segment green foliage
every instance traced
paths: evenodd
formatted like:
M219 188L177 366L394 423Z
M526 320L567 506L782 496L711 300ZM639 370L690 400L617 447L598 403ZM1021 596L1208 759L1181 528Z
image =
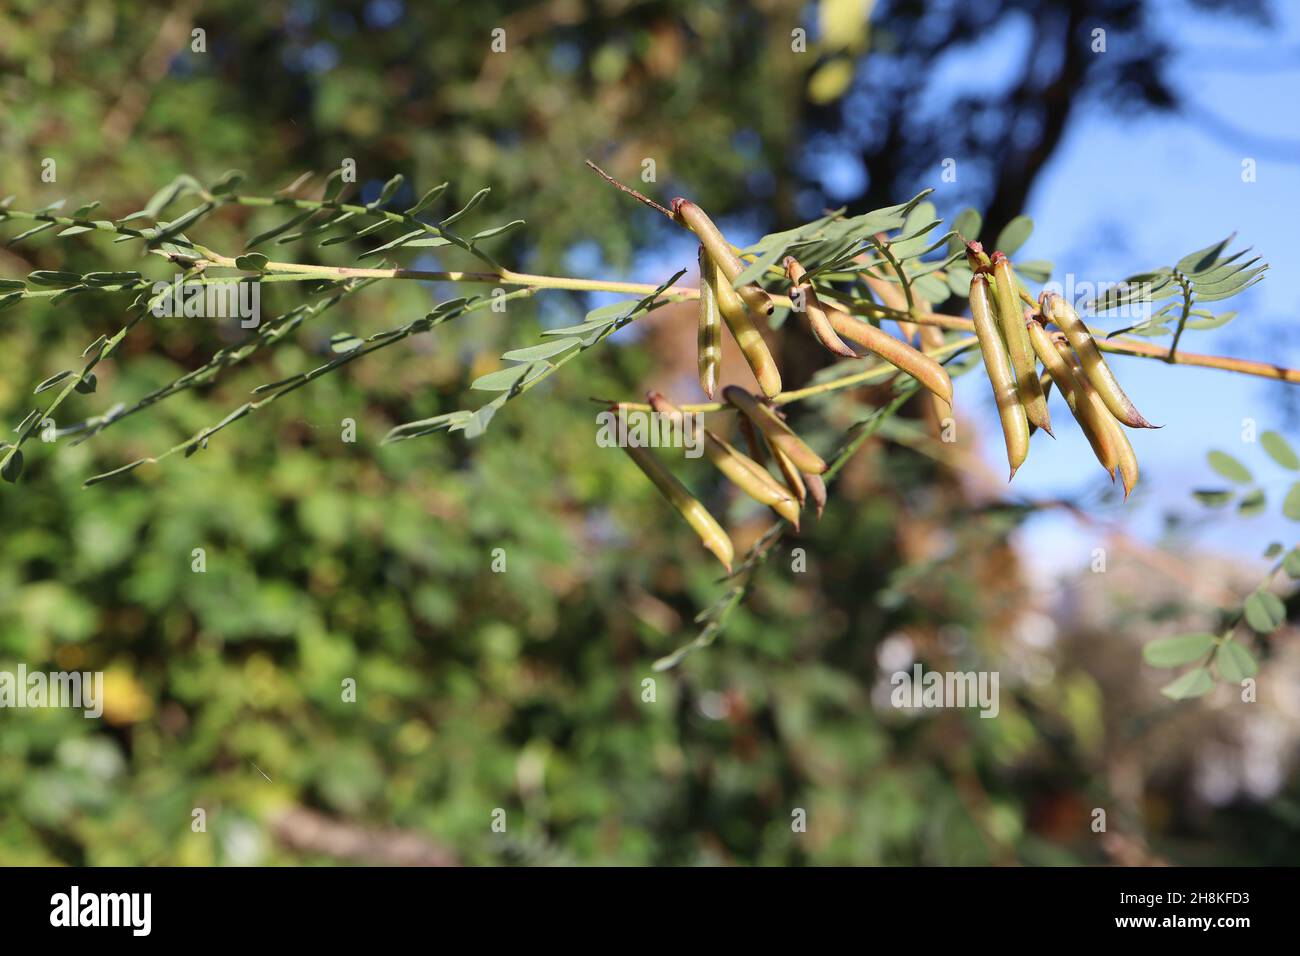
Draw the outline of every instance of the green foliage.
M207 3L197 17L225 50L265 50L238 62L178 51L156 82L147 73L161 18L151 5L92 1L70 19L57 6L22 0L0 14L0 103L6 132L0 179L39 211L7 219L0 306L8 323L0 358L3 476L22 485L0 496L0 665L105 670L112 689L103 722L59 710L5 714L0 753L0 862L177 865L340 862L276 843L271 824L281 810L305 805L352 825L418 832L471 863L953 864L1103 862L1085 824L1052 832L1042 822L1105 799L1107 729L1123 718L1100 675L1061 659L1047 683L1016 679L1025 659L1007 637L1021 602L1008 540L1026 511L972 507L924 457L853 426L865 413L851 401L792 417L820 449L860 440L830 518L801 532L813 573L791 574L787 536L763 551L762 587L718 612L716 572L621 455L593 447L590 396L629 394L665 368L638 328L589 350L573 343L599 332L561 328L598 305L582 293L518 294L506 311L439 284L276 274L269 263L383 267L385 257L432 270L524 263L537 272L567 272L576 244L589 242L611 272L661 242L663 223L632 215L613 191L585 188L567 170L605 144L619 143L621 168L634 169L643 144L719 216L754 210L751 179L798 150L790 106L808 78L788 49L790 18L726 4L674 1L540 31L513 45L504 74L485 66L481 37L517 12L492 1L460 9L452 25L437 5L407 4L400 28L376 28L342 5L308 5L281 19L248 2ZM921 198L888 216L793 228L789 212L761 210L761 228L790 233L851 274L869 271L935 304L970 281ZM999 721L958 714L903 716L872 699L886 672L874 652L894 633L914 635L928 665L1001 670L1008 677ZM199 237L259 284L268 315L256 330L146 318L151 278L190 270ZM582 353L581 374L547 376L544 394L493 420L490 440L468 445L464 428L437 441L383 445L393 430L464 416L464 394L501 367L548 369ZM1170 855L1283 860L1294 848L1262 809L1272 840L1240 840L1217 819L1188 841L1181 822L1150 825L1153 841L1180 827ZM702 477L702 496L758 542L767 526L719 481ZM726 620L726 638L666 673L651 668L696 636L695 615ZM900 514L927 523L949 543L918 570L898 531ZM334 168L343 156L357 159L356 196L335 176L314 200L298 170ZM302 69L301 52L322 43L339 54L334 70ZM254 196L226 167L237 163L254 183L291 183L274 196ZM793 835L788 810L807 807L813 830ZM508 835L488 831L493 807L509 812ZM977 577L994 554L1005 590ZM46 155L59 158L58 184L38 179ZM209 833L190 831L192 808L208 809ZM67 192L104 198L64 213ZM339 699L347 677L361 689L356 705ZM343 420L356 421L356 443L338 440ZM493 550L504 549L508 573L491 571ZM207 550L207 571L191 571L196 547ZM136 464L180 452L164 469ZM980 217L953 222L973 238ZM1030 282L1048 274L1017 262Z
M1207 455L1208 464L1220 476L1236 484L1251 486L1241 491L1237 499L1237 511L1248 516L1265 510L1268 500L1265 488L1257 482L1250 469L1234 456L1220 450L1211 450ZM1276 431L1265 431L1258 440L1272 460L1287 470L1300 470L1300 462L1284 437ZM1211 507L1223 507L1233 500L1235 493L1229 489L1197 489L1192 493L1199 502ZM1300 521L1300 481L1291 481L1283 498L1281 509L1284 516L1293 521Z
M1237 312L1216 313L1194 307L1199 303L1218 302L1236 295L1262 280L1268 264L1258 265L1260 257L1242 261L1249 248L1227 256L1226 251L1235 237L1235 233L1226 239L1184 256L1174 267L1165 267L1131 276L1087 303L1084 308L1100 313L1123 307L1132 308L1141 304L1176 299L1161 306L1143 322L1112 331L1111 336L1127 333L1154 338L1172 335L1171 353L1175 351L1184 329L1203 330L1221 327L1233 319ZM1169 322L1176 322L1176 326L1170 330Z

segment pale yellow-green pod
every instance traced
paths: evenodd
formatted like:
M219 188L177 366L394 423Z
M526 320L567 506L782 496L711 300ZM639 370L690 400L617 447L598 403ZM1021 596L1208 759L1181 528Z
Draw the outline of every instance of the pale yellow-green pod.
M744 264L735 253L723 234L699 206L685 199L677 198L671 202L671 210L676 220L694 233L716 264L721 275L730 286L744 269ZM736 291L755 314L771 315L774 310L774 304L768 294L755 283L747 283Z
M723 391L724 400L734 405L753 422L762 433L772 448L783 451L801 472L820 474L827 469L826 463L808 447L769 406L760 402L755 396L736 386L727 386Z
M711 275L720 313L750 367L761 390L769 397L779 394L782 386L780 374L774 358L739 294L721 274L721 270L715 269Z
M1053 340L1059 352L1070 361L1072 370L1088 395L1092 414L1096 420L1098 429L1103 431L1114 454L1115 465L1124 487L1126 500L1138 481L1139 467L1135 452L1129 439L1119 421L1113 416L1100 395L1088 379L1077 355L1062 338Z
M995 252L991 258L997 316L1016 381L1018 390L1028 421L1052 435L1046 399L1043 395L1032 348L1025 328L1015 276L1009 260L1001 252Z
M788 521L797 529L799 524L799 506L789 492L783 487L761 466L710 431L705 430L705 451L708 458L726 478L756 501L771 508Z
M762 465L740 452L706 427L703 432L705 454L726 478L759 503L769 506L798 529L798 505L791 496ZM679 423L685 420L681 410L658 392L652 391L646 395L653 410Z
M712 399L718 386L721 359L722 327L714 281L707 277L716 267L701 245L698 254L701 281L700 286L697 351L699 383L708 398Z
M1114 417L1132 428L1157 428L1144 418L1120 386L1087 327L1070 304L1058 294L1044 292L1040 298L1040 306L1044 314L1064 333L1078 355L1084 372Z
M740 415L737 420L740 431L745 441L750 457L762 465L766 465L768 456L766 446L758 436L750 419L744 415Z
M906 294L900 285L882 278L864 272L861 275L868 287L884 306L899 312L909 312ZM917 334L918 326L914 323L899 319L897 323L900 331L909 345L913 342Z
M1075 358L1064 341L1054 339L1037 321L1027 324L1032 346L1058 388L1089 442L1098 460L1113 479L1117 465L1117 451L1107 423L1110 419L1109 413L1081 372L1075 370Z
M848 358L856 358L857 354L845 344L835 332L820 301L811 283L802 281L807 272L793 256L786 256L784 263L791 286L791 299L798 311L798 305L802 304L802 311L814 336L821 345L833 353Z
M992 387L1004 434L1011 479L1026 459L1029 445L1028 421L1009 364L1006 347L994 319L987 278L980 272L972 277L969 299L973 321L985 368Z
M990 258L985 252L980 242L968 239L965 244L966 248L966 256L970 271L975 272L987 271L991 264Z
M951 404L953 396L951 378L940 363L897 338L870 324L834 307L827 307L826 312L836 333L846 339L855 342L887 362L914 377L920 384L945 402Z
M1116 441L1118 456L1118 469L1125 491L1125 501L1136 485L1139 477L1139 469L1137 457L1129 439L1117 419L1112 418L1111 423L1113 435Z
M773 456L786 485L801 507L806 502L807 492L803 475L789 458L789 457L778 449L773 449ZM741 420L748 421L743 415Z
M734 555L734 547L729 537L720 525L700 502L663 465L647 448L627 446L625 451L653 483L660 493L682 516L697 534L703 544L724 566L730 574Z
M942 347L945 342L943 330L937 326L923 325L919 327L920 344L924 352L932 352ZM940 423L952 415L951 403L937 395L932 393L931 398L936 420Z

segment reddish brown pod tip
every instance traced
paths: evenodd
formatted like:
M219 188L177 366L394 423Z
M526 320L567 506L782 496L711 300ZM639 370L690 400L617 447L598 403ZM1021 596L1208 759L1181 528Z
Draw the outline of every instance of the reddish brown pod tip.
M990 266L990 258L985 252L981 243L974 240L970 240L965 243L968 263L973 272L986 271Z

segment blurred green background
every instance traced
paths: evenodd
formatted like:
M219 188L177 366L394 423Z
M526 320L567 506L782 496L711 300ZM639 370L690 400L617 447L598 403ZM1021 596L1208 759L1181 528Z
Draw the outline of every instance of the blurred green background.
M218 381L131 417L86 444L29 442L25 475L0 493L0 670L104 670L108 700L102 721L68 710L0 711L0 862L8 864L257 864L381 862L684 864L1282 863L1300 852L1294 634L1279 632L1264 664L1278 689L1245 710L1230 696L1174 706L1139 659L1143 640L1199 623L1260 577L1250 565L1179 562L1102 524L1078 542L1081 579L1049 588L1017 559L1016 532L1030 508L1002 504L896 434L870 442L833 489L826 517L780 547L720 641L663 675L649 665L694 635L693 617L720 594L716 567L623 454L596 447L593 396L632 398L651 384L693 399L694 333L690 308L659 312L506 407L479 440L447 435L379 447L392 425L478 403L467 386L500 355L612 298L556 292L470 316L333 374L215 436L206 451L84 490L85 477L168 448L247 400L250 389L321 364L333 334L395 328L464 289L391 281L361 291ZM928 137L913 103L849 84L885 56L890 84L917 84L932 60L1013 13L1069 39L1099 17L1120 36L1141 37L1142 2L953 5L759 2L329 3L15 3L0 10L0 192L28 210L63 196L122 217L183 171L208 182L235 166L262 195L353 157L366 202L394 172L408 178L401 204L449 179L442 215L490 184L474 222L528 221L491 252L515 269L660 282L694 258L670 227L584 170L587 156L661 200L686 193L746 237L795 225L838 203L859 211L910 197L925 162L910 148ZM1050 100L1041 75L999 105L931 121L980 173L962 185L994 234L1022 205L1078 103L1115 95L1135 109L1172 110L1177 103L1146 55L1117 54L1086 69L1065 56ZM123 295L25 303L0 315L0 412L11 427L32 407L31 388L121 325ZM148 320L62 414L87 417L171 381L244 333L214 321ZM918 659L928 668L998 670L1003 677L999 719L959 710L909 716L888 706L888 674ZM171 278L134 243L44 238L0 251L0 276L18 279L35 269L136 269ZM797 428L824 451L879 397L864 391L799 408ZM769 523L697 463L681 471L745 546ZM284 216L227 208L193 235L227 254ZM827 196L817 158L833 139L856 141L866 178ZM280 259L350 264L361 245L263 248ZM806 380L820 359L792 336L778 343L791 383ZM418 268L473 268L466 258L405 251L396 260ZM301 287L266 286L264 316L303 302ZM1022 130L1017 156L979 133L1001 123ZM1095 546L1110 549L1107 575L1086 574ZM808 53L791 53L793 29L808 30ZM644 158L655 159L657 183L638 182ZM57 161L57 183L40 180L45 157ZM206 549L206 573L191 571L193 548ZM807 571L793 572L791 546L804 548ZM343 679L356 679L356 703L340 700ZM206 810L207 832L192 832L192 809ZM489 52L495 28L505 29L506 52ZM1094 807L1107 810L1106 833L1092 830Z

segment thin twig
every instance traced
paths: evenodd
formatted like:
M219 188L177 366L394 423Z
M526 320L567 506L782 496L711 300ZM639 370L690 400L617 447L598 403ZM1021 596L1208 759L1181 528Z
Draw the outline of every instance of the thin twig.
M661 213L671 220L676 220L671 211L650 199L645 195L613 178L592 161L588 159L585 164L595 171L609 183L618 189L632 196L641 202Z
M1177 364L1176 358L1177 348L1189 318L1193 300L1192 291L1189 285L1187 278L1180 273L1175 273L1176 280L1183 289L1183 306L1181 315L1165 360L1170 364Z

